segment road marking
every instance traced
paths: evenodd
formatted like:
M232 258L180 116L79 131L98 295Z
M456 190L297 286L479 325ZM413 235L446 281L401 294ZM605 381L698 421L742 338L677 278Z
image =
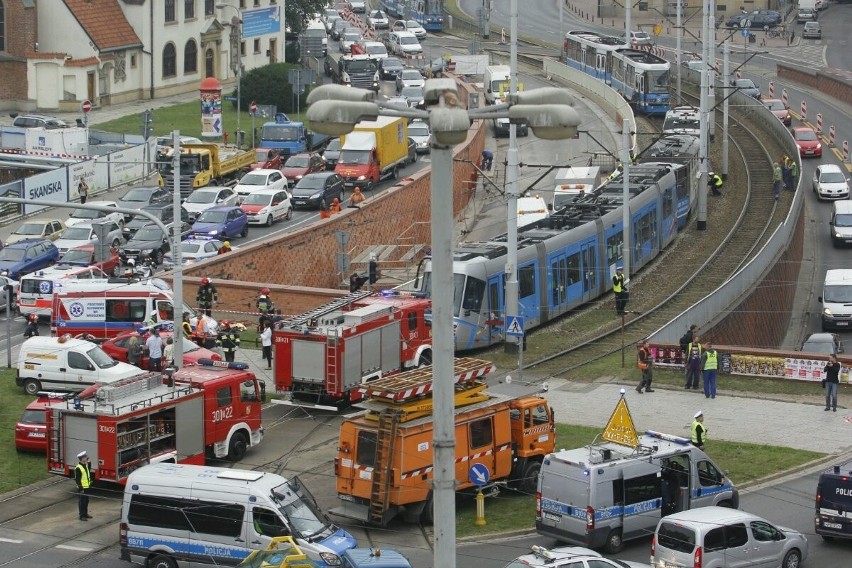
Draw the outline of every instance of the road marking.
M23 543L23 540L13 539L4 538L0 537L0 542L2 542L14 544L19 544Z
M91 552L95 549L91 547L78 547L67 545L61 545L61 544L54 547L58 549L85 552Z

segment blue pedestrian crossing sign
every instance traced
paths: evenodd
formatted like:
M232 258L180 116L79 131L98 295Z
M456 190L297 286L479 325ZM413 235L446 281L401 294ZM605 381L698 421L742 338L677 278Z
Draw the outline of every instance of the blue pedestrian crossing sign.
M469 468L469 480L476 486L480 487L488 483L490 479L490 473L487 466L481 463L479 464L475 464Z
M506 332L506 336L519 337L524 337L524 318L520 316L507 316L505 326Z

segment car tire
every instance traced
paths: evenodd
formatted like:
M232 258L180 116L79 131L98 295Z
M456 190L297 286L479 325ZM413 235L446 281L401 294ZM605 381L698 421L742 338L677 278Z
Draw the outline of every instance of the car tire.
M161 265L163 263L164 255L163 251L161 250L157 250L155 254L154 261L157 266Z
M290 206L287 210L284 220L288 221L292 219L293 208L291 207Z
M782 568L798 568L801 563L801 553L796 549L791 549L785 556L782 563Z
M245 238L248 234L248 224L246 223L240 233L240 237Z
M37 379L29 378L24 380L23 385L24 390L28 395L32 396L36 396L41 389L41 383Z
M265 224L267 227L271 227L273 224L273 217L271 213L267 216Z

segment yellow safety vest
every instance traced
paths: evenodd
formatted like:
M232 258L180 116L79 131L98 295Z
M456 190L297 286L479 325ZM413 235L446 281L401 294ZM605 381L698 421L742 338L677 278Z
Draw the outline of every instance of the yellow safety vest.
M698 434L700 428L701 430L702 443L706 442L706 433L707 431L703 424L696 419L692 422L691 435L691 440L693 444L698 444Z
M706 358L704 368L706 370L716 370L718 367L718 355L717 351L713 350L714 351L706 351Z
M623 292L624 277L622 273L622 275L615 275L613 282L613 289L614 293L618 294Z
M77 463L76 469L81 471L81 485L83 489L88 489L91 485L91 480L90 471L88 467L83 465L82 463Z

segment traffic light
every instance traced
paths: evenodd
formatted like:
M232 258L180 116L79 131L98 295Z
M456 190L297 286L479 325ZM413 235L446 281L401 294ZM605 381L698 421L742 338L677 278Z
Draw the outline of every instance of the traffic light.
M141 113L141 129L143 137L147 140L149 138L153 135L153 110L146 110Z
M353 273L350 277L350 284L349 288L351 294L357 291L367 282L368 278L360 276L356 273Z
M378 280L379 274L377 261L372 258L369 262L368 275L370 284L374 284Z

